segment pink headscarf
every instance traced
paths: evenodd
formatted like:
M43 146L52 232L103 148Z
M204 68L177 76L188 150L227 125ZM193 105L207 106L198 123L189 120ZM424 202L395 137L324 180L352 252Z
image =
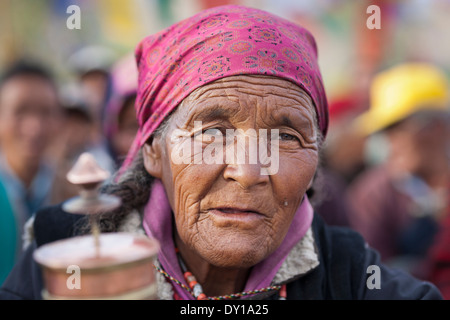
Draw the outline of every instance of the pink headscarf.
M317 113L319 127L325 137L328 126L328 106L323 84L317 61L317 50L315 40L308 31L300 26L262 10L235 5L227 5L206 10L142 40L135 50L139 74L137 98L135 104L139 130L122 169L126 168L131 163L138 151L170 112L174 110L183 99L196 89L206 84L221 78L240 74L270 75L289 80L303 88L312 97Z

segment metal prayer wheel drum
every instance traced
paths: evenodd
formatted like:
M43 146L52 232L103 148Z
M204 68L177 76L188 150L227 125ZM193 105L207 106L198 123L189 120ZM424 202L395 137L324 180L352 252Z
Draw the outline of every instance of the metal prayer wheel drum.
M160 245L156 241L143 236L126 233L109 233L99 235L100 252L96 251L93 236L87 235L54 242L43 246L36 250L34 257L37 262L42 268L45 287L43 294L43 299L131 299L135 300L156 299L156 284L153 263Z
M100 168L92 155L84 152L67 175L67 179L72 183L80 187L80 195L63 203L62 208L68 213L88 215L92 234L56 241L39 247L34 254L34 259L41 267L43 275L45 288L43 292L43 299L156 299L156 288L155 271L153 264L159 249L159 243L155 240L142 235L126 233L100 233L98 222L98 215L117 209L121 204L120 198L113 195L99 194L98 189L99 185L110 176L108 172Z

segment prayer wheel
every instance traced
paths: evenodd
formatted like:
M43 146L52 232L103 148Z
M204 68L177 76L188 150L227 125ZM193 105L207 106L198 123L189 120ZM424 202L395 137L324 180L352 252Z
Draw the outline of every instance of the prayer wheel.
M80 196L66 201L63 205L63 209L68 213L89 215L92 234L65 239L46 244L38 248L34 254L35 261L41 266L44 282L43 298L48 300L63 299L113 299L117 300L126 299L138 300L151 299L156 299L156 288L155 271L153 264L159 249L159 243L155 240L142 235L121 232L105 233L100 233L97 220L98 214L108 212L120 206L120 199L114 196L98 193L98 186L107 179L109 174L100 168L91 155L86 153L81 155L78 161L67 175L69 181L80 186Z

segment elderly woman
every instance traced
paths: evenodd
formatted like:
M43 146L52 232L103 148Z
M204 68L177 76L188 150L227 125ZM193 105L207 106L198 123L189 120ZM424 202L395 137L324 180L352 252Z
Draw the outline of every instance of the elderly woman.
M162 244L156 264L159 299L233 299L250 297L254 299L440 299L440 294L434 286L380 265L377 253L367 247L362 237L350 230L328 227L314 214L306 193L311 187L318 167L321 144L327 130L327 102L317 62L316 44L310 33L301 27L264 11L238 6L224 6L207 10L143 40L136 50L139 82L136 106L139 130L127 158L113 183L105 187L103 191L122 197L122 208L103 216L101 223L104 231L137 231L157 239ZM45 243L70 236L79 231L77 217L65 214L60 206L43 210L37 214L34 225L35 239L5 284L1 296L8 298L40 298L42 282L36 265L30 261L33 249Z

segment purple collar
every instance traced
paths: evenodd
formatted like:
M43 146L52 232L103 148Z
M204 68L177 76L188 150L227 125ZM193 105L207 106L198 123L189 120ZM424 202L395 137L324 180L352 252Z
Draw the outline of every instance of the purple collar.
M163 186L160 180L156 180L152 187L150 198L144 210L143 226L145 231L148 236L156 239L161 243L161 248L158 255L158 259L163 269L170 275L186 285L181 269L178 263L173 240L172 227L172 212ZM272 280L284 261L290 251L302 238L311 225L313 217L313 210L306 195L297 211L285 238L279 247L270 255L252 268L244 291L260 289L271 285ZM194 298L185 290L179 286L175 285L174 288L178 295L185 300L193 300Z

